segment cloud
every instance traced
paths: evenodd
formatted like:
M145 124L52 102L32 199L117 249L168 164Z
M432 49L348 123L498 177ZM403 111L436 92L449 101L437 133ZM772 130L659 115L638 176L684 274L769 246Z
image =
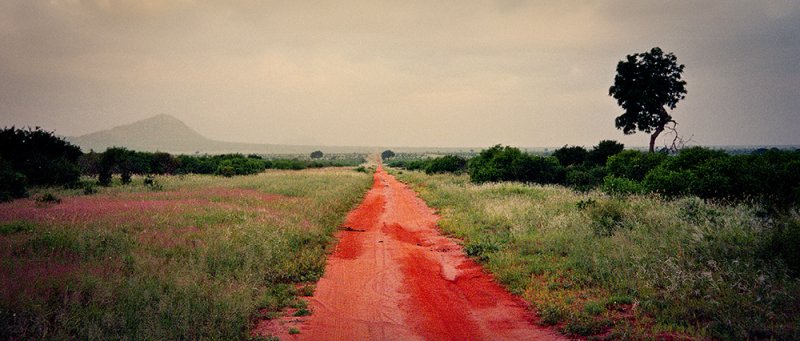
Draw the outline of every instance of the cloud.
M330 144L481 146L496 143L532 145L592 144L602 138L615 138L630 144L645 144L645 136L624 136L613 127L613 117L620 111L607 95L617 60L657 45L675 53L687 67L689 95L674 113L687 132L708 144L800 143L790 131L800 129L797 96L800 10L794 1L569 1L547 2L521 1L350 1L343 3L319 1L112 1L38 1L10 0L0 4L0 123L49 125L65 134L81 134L161 113L175 114L203 133L219 139L259 142L299 142L298 137ZM751 120L754 111L764 120Z

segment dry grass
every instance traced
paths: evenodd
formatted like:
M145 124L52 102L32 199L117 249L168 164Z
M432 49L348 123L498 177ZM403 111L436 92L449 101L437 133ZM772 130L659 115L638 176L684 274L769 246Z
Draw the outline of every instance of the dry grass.
M195 175L156 177L157 186L145 186L142 179L134 179L134 185L100 188L97 194L86 196L75 190L39 189L63 199L60 203L41 204L29 199L0 204L0 287L4 288L0 303L0 338L106 339L111 338L176 339L246 339L250 322L264 307L273 310L298 302L295 293L277 289L293 287L293 283L312 282L321 276L334 230L371 184L371 176L346 169L316 169L300 171L270 171L256 175L228 178Z
M800 284L781 259L770 252L770 241L777 226L800 223L797 213L779 218L766 217L762 209L749 205L719 205L691 197L672 200L651 196L612 197L599 192L581 193L559 186L535 186L512 183L473 185L466 176L440 175L430 176L414 172L405 172L398 176L417 190L426 201L441 212L441 229L464 240L465 251L480 261L512 291L523 296L538 308L542 323L556 325L569 335L591 335L614 338L642 338L679 336L728 339L765 338L791 339L800 337L798 313L795 307L800 306Z

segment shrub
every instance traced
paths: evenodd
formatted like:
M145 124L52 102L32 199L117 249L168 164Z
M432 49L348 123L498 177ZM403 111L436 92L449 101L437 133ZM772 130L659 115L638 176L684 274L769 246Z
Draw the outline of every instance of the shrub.
M670 196L674 196L690 194L694 184L697 180L695 174L691 171L677 171L669 170L664 167L658 167L647 174L642 184L647 191L654 192Z
M386 150L381 153L381 158L384 160L391 158L396 156L396 155L393 151L389 150Z
M310 154L310 158L314 159L318 159L323 157L324 155L322 151L316 150L318 151L315 151Z
M155 174L174 174L179 166L178 160L170 154L162 152L157 152L150 155L149 159L149 172Z
M466 169L467 160L459 156L453 155L448 155L441 157L432 159L425 161L424 170L427 174L444 173L460 173Z
M580 165L586 162L589 156L589 152L584 148L580 146L575 146L569 147L566 145L561 148L557 149L553 152L553 156L557 158L559 162L562 166L567 167L573 165Z
M227 176L256 174L263 171L265 168L265 164L263 160L251 158L239 157L230 157L220 161L217 170L214 174Z
M469 161L468 166L471 181L476 183L504 181L514 181L544 183L562 183L564 178L564 168L560 166L557 159L553 157L543 157L527 155L517 148L506 146L497 145L484 150L480 154Z
M0 235L9 235L17 233L23 233L32 232L34 229L34 224L26 221L14 221L8 222L0 223Z
M79 147L73 145L61 138L55 136L53 132L45 131L38 127L34 129L19 129L12 127L0 130L0 158L6 162L8 167L15 172L25 176L26 184L35 185L73 185L79 180L80 172L78 165L78 159L82 153ZM3 185L3 187L14 187L14 185ZM6 177L7 181L15 176Z
M618 154L624 150L624 145L616 141L610 140L601 140L589 153L589 160L592 164L604 166L606 163L609 157L613 156Z
M643 180L647 173L663 162L668 156L661 153L645 153L634 150L627 150L608 158L606 165L607 170L609 175L616 177L625 178L637 181Z
M51 193L44 193L44 194L36 198L36 202L45 204L48 203L56 203L56 204L61 202L60 198Z
M603 183L606 172L604 167L594 167L590 168L582 167L575 167L566 170L565 184L575 189L582 191L587 191L600 185Z
M644 190L641 184L633 180L627 178L617 177L609 175L605 177L602 186L602 190L607 193L613 195L619 195L636 194L643 193Z
M10 200L27 196L27 190L26 185L27 183L26 176L14 170L9 163L6 162L0 157L0 202L10 201Z

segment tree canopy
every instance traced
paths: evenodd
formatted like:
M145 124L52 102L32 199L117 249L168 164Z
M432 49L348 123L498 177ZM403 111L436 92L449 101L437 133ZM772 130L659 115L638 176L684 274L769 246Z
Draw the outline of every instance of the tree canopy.
M382 159L386 159L394 157L396 155L393 151L389 150L386 150L381 153L381 157Z
M615 98L624 111L622 115L618 116L615 120L615 124L618 129L622 129L625 134L633 134L637 130L651 134L649 149L653 152L656 139L668 123L676 123L665 108L674 109L679 101L685 98L686 90L686 82L680 79L684 69L684 65L678 64L676 56L672 53L665 53L658 47L654 47L648 52L638 53L627 56L625 60L618 62L614 83L609 90L609 95Z

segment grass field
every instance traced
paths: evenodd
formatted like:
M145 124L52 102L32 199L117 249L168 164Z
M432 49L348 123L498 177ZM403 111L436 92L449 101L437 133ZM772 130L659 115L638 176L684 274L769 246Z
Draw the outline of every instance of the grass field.
M783 259L772 252L777 230L800 231L800 217L795 211L778 219L770 218L762 209L749 205L720 205L690 197L669 201L655 196L610 197L599 192L580 193L560 186L540 186L511 183L473 185L467 176L441 175L430 176L416 172L396 172L400 180L410 184L442 217L440 224L444 231L464 240L465 251L480 261L508 288L534 304L540 315L540 324L554 325L568 335L609 337L613 339L630 338L675 337L735 339L756 338L795 339L799 337L800 284Z
M325 263L325 253L331 245L332 233L372 184L372 176L347 169L322 169L298 171L269 171L257 175L228 178L196 175L157 177L154 185L146 186L140 177L131 185L100 188L98 193L86 196L79 190L35 190L31 198L0 204L0 298L0 339L223 339L247 339L250 325L257 315L291 305L302 308L303 304L296 296L296 286L315 281L321 276Z

